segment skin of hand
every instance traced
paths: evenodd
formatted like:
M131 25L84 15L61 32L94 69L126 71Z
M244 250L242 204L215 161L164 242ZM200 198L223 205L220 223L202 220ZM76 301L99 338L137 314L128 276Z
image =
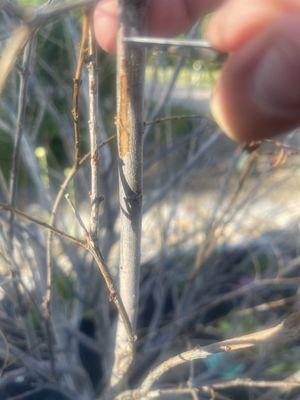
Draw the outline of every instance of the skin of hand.
M213 46L222 51L230 54L223 68L221 76L214 90L211 103L212 112L216 120L227 135L236 140L248 142L254 140L259 140L283 133L300 126L300 4L299 0L149 0L149 33L154 36L173 36L186 30L201 16L211 11L215 11L206 28L206 36ZM111 52L115 51L118 25L117 8L117 0L101 0L96 7L94 15L95 35L100 46L105 50Z

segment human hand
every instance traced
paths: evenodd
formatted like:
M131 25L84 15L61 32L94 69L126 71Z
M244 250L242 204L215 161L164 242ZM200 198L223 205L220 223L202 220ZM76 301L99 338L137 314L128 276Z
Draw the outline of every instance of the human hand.
M150 0L149 15L149 30L153 36L171 36L184 31L202 15L220 6L208 24L206 34L211 43L220 50L231 53L223 69L221 77L215 88L211 105L216 120L228 135L234 139L245 141L258 140L287 131L300 126L300 0L214 0ZM117 20L116 0L102 0L97 5L94 18L96 38L101 47L108 51L115 51Z

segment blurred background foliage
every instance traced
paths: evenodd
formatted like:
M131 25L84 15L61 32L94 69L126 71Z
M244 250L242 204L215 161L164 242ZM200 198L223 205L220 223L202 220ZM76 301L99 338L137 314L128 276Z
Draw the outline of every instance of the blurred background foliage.
M145 100L144 175L144 205L141 297L138 327L137 359L130 380L135 384L156 361L167 357L175 349L185 349L194 344L202 345L270 326L299 307L299 177L299 136L297 130L275 142L268 142L253 153L223 136L209 115L209 99L212 87L220 72L220 65L207 65L200 59L171 52L152 50L147 57ZM74 12L44 27L33 40L33 55L31 60L17 194L17 207L48 221L55 195L73 165L73 130L72 107L73 78L80 41L81 12ZM53 313L59 360L63 357L67 365L78 365L79 372L58 378L57 387L77 388L78 373L85 385L77 389L99 395L107 377L108 341L116 316L95 266L84 252L58 239L53 247ZM49 358L41 308L45 286L45 233L32 224L16 221L17 263L22 277L25 321L15 304L10 271L5 260L7 216L1 213L1 288L0 317L9 341L40 361ZM270 345L236 355L218 355L167 376L164 383L191 381L198 387L240 377L256 379L284 379L299 373L299 340L291 344L274 347ZM101 175L104 198L100 215L100 246L113 274L118 266L118 243L117 160L116 144L114 140L101 151L102 171ZM19 77L17 67L11 75L0 101L0 201L7 201L7 190L12 160L18 93ZM103 140L115 134L115 57L98 49L99 98L100 102L99 134ZM89 167L87 163L67 189L77 206L84 221L89 220ZM84 65L80 95L80 127L82 155L89 151L87 77ZM82 232L67 204L63 202L58 214L57 226L81 238ZM221 391L219 398L228 398L236 400L260 398L262 391L254 388L236 392ZM6 38L18 22L0 13L0 36ZM31 351L26 342L26 325L33 327L32 340L41 343L41 351ZM46 382L45 378L28 373L25 380L27 388ZM280 394L264 389L270 399L278 398L295 399L299 391ZM38 5L45 1L26 1L21 5ZM201 37L202 24L193 31L196 37ZM18 360L13 362L5 372L20 366ZM87 384L86 373L90 379L92 388ZM204 392L203 399L211 398Z

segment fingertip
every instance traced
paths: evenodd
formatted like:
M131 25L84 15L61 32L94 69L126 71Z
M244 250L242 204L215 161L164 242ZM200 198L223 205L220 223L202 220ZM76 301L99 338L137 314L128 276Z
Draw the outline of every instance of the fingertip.
M234 140L238 140L235 135L231 125L228 122L226 118L226 114L224 105L222 103L222 97L219 92L218 87L219 83L217 83L210 101L210 107L212 115L215 121L220 128L230 139Z
M282 17L284 13L284 6L280 7L278 1L270 1L263 3L259 0L253 0L249 3L242 0L230 0L222 5L217 12L213 14L207 25L205 34L208 40L217 48L223 51L232 52L243 46L247 41L252 39L258 35L275 21Z
M116 52L116 43L117 39L118 23L117 4L116 0L103 0L98 2L95 8L94 13L94 27L95 37L97 42L103 50L112 53Z
M300 19L296 17L285 17L263 34L253 40L236 52L231 54L223 69L221 77L214 92L211 102L211 109L216 121L228 136L235 140L248 142L254 140L260 140L290 131L300 125L299 109L300 105L300 41L299 37L300 31Z

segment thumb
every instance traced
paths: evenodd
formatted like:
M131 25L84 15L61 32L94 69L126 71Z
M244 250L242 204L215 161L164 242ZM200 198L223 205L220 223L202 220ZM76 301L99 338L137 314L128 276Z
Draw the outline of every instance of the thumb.
M216 120L228 135L234 139L244 141L259 140L285 132L300 125L300 17L289 16L281 19L261 34L250 41L230 56L224 68L220 79L216 87L211 104L213 114Z

